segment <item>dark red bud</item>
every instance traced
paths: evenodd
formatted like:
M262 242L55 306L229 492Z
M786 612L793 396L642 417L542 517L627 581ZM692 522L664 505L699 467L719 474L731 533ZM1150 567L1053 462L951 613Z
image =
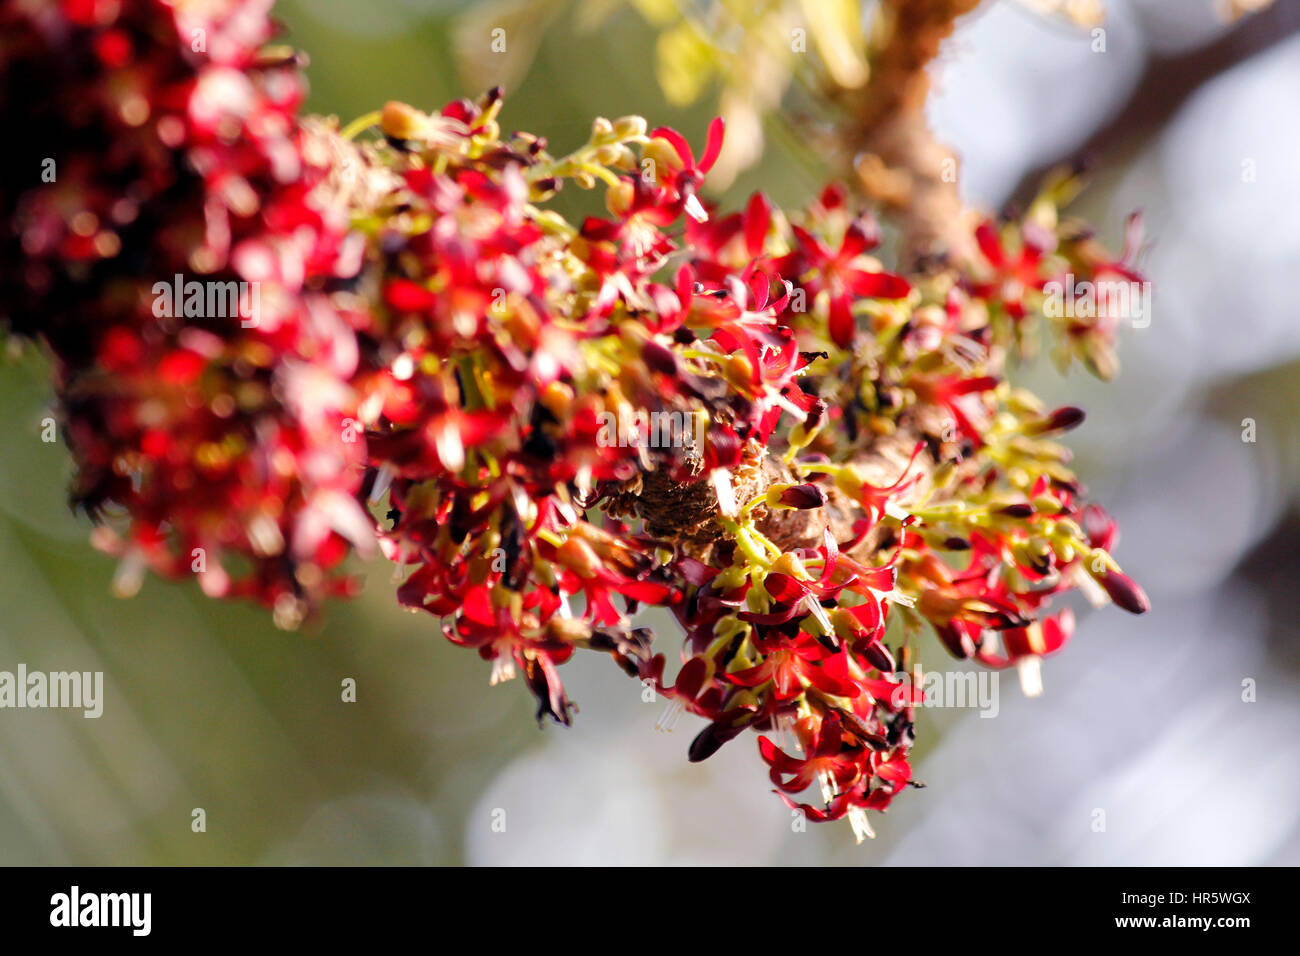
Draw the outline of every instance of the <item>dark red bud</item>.
M690 762L701 762L707 759L717 752L724 744L736 736L742 728L730 728L714 723L705 728L695 737L688 750L688 758Z
M667 347L657 342L651 341L645 343L642 350L642 358L648 369L670 376L676 376L678 369L676 355Z
M1064 406L1053 411L1049 417L1050 426L1052 430L1069 430L1075 428L1085 420L1086 414L1082 409L1071 406Z
M803 510L819 508L825 505L828 499L825 491L815 484L807 483L788 488L780 494L780 503L785 506Z
M1133 614L1142 614L1150 609L1149 599L1141 587L1129 577L1121 572L1106 570L1095 578L1116 605Z
M871 665L883 673L892 673L895 669L895 660L887 647L882 642L872 642L864 651L864 656Z
M1020 503L1021 504L1013 504L997 510L999 514L1017 518L1026 518L1034 516L1034 509L1032 505Z
M810 430L820 424L824 417L828 406L826 402L821 399L817 399L808 412L804 422L805 429Z
M957 628L950 624L934 625L936 634L949 652L958 659L965 659L971 657L975 652L976 648L974 642L965 631Z
M1071 406L1064 406L1054 410L1044 418L1033 423L1027 430L1031 434L1037 435L1052 432L1064 432L1075 428L1085 420L1086 415L1082 409Z

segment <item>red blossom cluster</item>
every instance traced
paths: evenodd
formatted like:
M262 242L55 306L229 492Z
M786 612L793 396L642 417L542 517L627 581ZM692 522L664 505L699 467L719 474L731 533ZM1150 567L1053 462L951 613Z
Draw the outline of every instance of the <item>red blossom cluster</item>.
M373 524L354 499L365 463L364 440L344 428L359 356L356 333L370 323L368 305L351 292L365 252L345 197L331 182L337 158L317 131L297 116L306 91L295 55L262 47L271 36L270 0L172 3L161 0L68 0L34 3L0 3L0 99L17 137L4 152L0 191L4 269L0 270L0 307L14 332L43 340L50 352L65 435L78 465L73 500L91 512L125 513L120 531L101 525L95 543L121 558L117 590L133 592L147 567L165 576L197 575L207 594L251 596L275 608L279 621L294 622L323 595L347 591L347 581L330 575L351 545L374 550Z
M492 661L492 683L522 674L544 718L572 719L558 669L578 647L600 651L670 700L669 729L682 709L706 719L689 752L699 761L748 728L761 732L760 751L781 798L814 820L848 818L859 836L913 776L908 763L918 691L915 636L928 624L952 655L1019 670L1034 691L1039 661L1069 639L1073 616L1046 613L1052 595L1076 587L1140 613L1147 599L1111 558L1115 524L1084 496L1057 437L1083 420L1077 408L1050 410L1006 381L1007 348L1028 343L1038 317L1062 355L1111 371L1115 315L1057 315L1043 306L1050 281L1136 273L1057 215L1050 191L1022 221L979 228L980 262L933 262L902 275L887 268L877 222L835 185L790 217L759 194L730 216L711 211L698 192L724 136L716 120L698 157L682 135L632 116L594 122L588 141L561 157L530 133L501 134L499 90L429 115L395 102L345 130L297 116L303 88L295 57L258 49L270 34L266 2L0 1L0 98L35 70L51 93L26 119L44 137L25 144L0 196L5 256L18 265L0 278L0 307L13 331L47 344L78 477L73 497L94 513L121 512L123 531L96 531L101 544L122 557L128 586L146 565L171 576L196 571L208 594L257 596L290 625L346 581L330 574L349 550L378 546L398 566L400 604L438 616L446 637ZM257 309L158 308L174 276L255 287ZM669 608L687 635L674 675L634 617L642 605ZM604 190L605 213L571 224L547 203L565 185ZM57 178L38 182L43 150L57 162Z

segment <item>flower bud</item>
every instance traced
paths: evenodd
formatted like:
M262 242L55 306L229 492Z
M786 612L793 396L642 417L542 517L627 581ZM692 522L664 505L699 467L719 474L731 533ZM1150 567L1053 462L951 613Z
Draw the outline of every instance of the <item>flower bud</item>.
M608 211L616 217L623 217L631 207L634 197L634 189L631 183L622 180L616 185L610 186L607 190L605 196L605 204Z
M595 152L594 158L597 163L604 166L611 166L617 164L622 156L623 148L617 144L607 144L599 147Z
M645 136L647 129L647 122L642 116L628 115L616 119L613 123L613 132L621 140L636 139Z
M1107 568L1099 573L1093 574L1094 579L1100 584L1114 603L1123 609L1134 614L1142 614L1150 609L1149 599L1141 587L1124 573Z
M662 182L662 178L659 174L661 170L682 169L682 161L673 146L665 139L657 137L646 143L643 152L643 158L653 162L657 180Z
M767 505L772 508L806 510L819 508L825 505L828 499L825 491L818 485L810 483L795 485L777 485L769 489L766 498Z
M676 376L678 369L676 355L667 347L652 340L646 342L642 348L642 358L649 370L669 376Z
M600 560L594 549L586 542L575 536L570 536L557 550L557 558L561 563L584 579L594 578L602 565Z
M863 655L871 665L883 673L892 673L896 666L893 656L889 650L882 642L877 641L868 645L864 650Z
M418 139L425 127L427 119L423 113L404 103L397 101L389 101L384 106L381 116L380 127L384 135L392 139L405 141Z
M1024 430L1027 435L1040 435L1052 432L1062 432L1070 430L1081 424L1085 419L1085 414L1083 410L1072 406L1065 406L1056 409L1045 417L1026 425Z
M810 580L811 576L798 556L790 552L785 552L771 564L770 573L787 575L800 581Z

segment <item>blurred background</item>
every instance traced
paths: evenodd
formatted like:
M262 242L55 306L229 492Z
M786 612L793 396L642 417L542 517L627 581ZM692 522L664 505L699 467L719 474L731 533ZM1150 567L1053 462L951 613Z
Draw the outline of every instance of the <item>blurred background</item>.
M1144 209L1151 245L1143 265L1156 286L1150 327L1125 331L1116 382L1028 367L1018 377L1050 401L1085 406L1089 421L1071 436L1078 474L1121 523L1120 562L1149 592L1154 609L1144 617L1085 610L1072 646L1045 664L1046 695L1027 700L1005 675L994 720L973 709L921 709L914 766L928 788L907 793L876 823L877 839L856 847L846 824L801 828L772 793L751 736L735 741L702 766L685 762L694 718L663 734L654 729L662 708L600 655L576 656L562 673L580 712L572 729L536 726L530 697L517 682L490 688L486 663L444 641L432 618L399 611L388 566L366 567L366 594L302 633L278 632L261 610L206 600L195 587L150 580L134 600L110 597L113 563L87 545L88 521L68 511L66 449L39 439L50 406L43 358L29 351L0 374L0 670L103 670L106 701L98 721L72 711L0 712L0 864L1300 864L1300 546L1300 326L1294 284L1300 267L1300 2L1284 0L1234 23L1214 0L1109 0L1100 47L1084 2L995 0L964 20L937 62L931 112L937 136L959 153L965 199L993 210L1025 194L1053 162L1090 155L1093 184L1074 208L1117 247L1124 216ZM730 74L671 31L675 0L507 0L281 0L288 41L311 53L312 110L351 119L395 97L427 109L502 81L509 89L503 125L547 135L556 153L584 142L593 117L640 113L699 141L722 96L742 151L723 158L724 204L760 187L784 206L804 204L822 185L816 166L765 112L781 100L786 67L740 58ZM507 55L481 56L495 26L506 28ZM660 648L674 654L678 633L658 620ZM206 811L206 832L191 831L193 809ZM929 645L930 668L955 666ZM341 699L346 678L356 680L356 703Z

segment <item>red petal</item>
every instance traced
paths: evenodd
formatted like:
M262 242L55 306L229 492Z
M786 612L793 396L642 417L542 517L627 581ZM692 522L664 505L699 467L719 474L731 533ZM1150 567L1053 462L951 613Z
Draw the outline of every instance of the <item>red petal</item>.
M436 300L433 294L423 286L413 281L402 279L398 279L389 283L385 291L385 298L389 306L397 311L414 312L421 311L431 308Z
M831 299L828 327L829 334L833 342L842 349L849 349L852 344L856 327L855 321L851 312L849 300L846 295L841 295Z
M853 292L860 297L896 299L907 297L911 290L910 284L899 276L889 273L874 273L855 271L848 278L848 283Z
M978 246L987 260L996 267L1002 267L1005 263L1005 257L1001 242L996 230L991 222L985 220L977 229L975 235Z
M705 151L698 165L699 170L706 172L712 168L721 150L725 127L725 123L722 117L716 117L710 124L706 141Z
M772 665L765 661L753 667L730 673L723 672L720 676L734 685L744 687L755 687L767 682L772 670Z
M746 248L750 258L756 258L762 254L764 243L771 219L771 213L769 205L762 193L755 193L749 201L744 216L744 231Z
M661 138L669 142L681 160L686 169L695 169L694 155L687 141L674 129L667 127L660 127L651 131L649 135L650 139Z

